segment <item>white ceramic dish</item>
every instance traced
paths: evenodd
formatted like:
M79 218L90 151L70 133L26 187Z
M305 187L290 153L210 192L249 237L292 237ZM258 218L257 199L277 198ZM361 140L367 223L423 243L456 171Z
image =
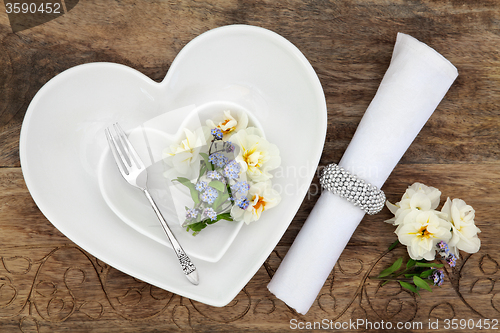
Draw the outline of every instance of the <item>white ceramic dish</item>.
M173 232L185 251L192 257L211 262L217 262L225 253L242 227L243 222L221 221L204 229L196 238L179 225L184 221L185 211L184 207L192 205L192 200L188 192L183 185L175 185L164 177L164 172L169 169L163 160L163 150L172 144L178 142L184 138L183 128L187 128L193 131L205 124L206 120L226 110L231 110L232 114L247 113L249 120L249 125L263 130L257 119L247 110L237 104L223 101L213 101L197 107L187 107L159 115L131 131L129 138L144 162L148 167L148 187ZM155 214L142 192L130 186L119 173L109 149L104 149L98 169L99 186L104 199L110 208L126 223L139 232L162 244L172 248ZM168 128L176 131L169 134ZM175 172L172 175L173 179L178 176Z
M274 248L292 220L309 188L322 152L326 131L326 103L321 85L313 69L300 51L284 38L268 30L250 26L235 25L218 28L204 33L186 45L172 64L164 80L159 84L129 67L108 63L93 63L74 67L53 78L34 97L28 109L22 126L20 142L20 159L26 183L37 205L50 222L75 243L103 261L132 276L185 297L214 306L223 306L230 302L253 276ZM120 122L125 129L131 129L160 114L191 104L200 105L208 102L221 100L236 103L251 111L262 125L268 139L280 148L283 166L274 177L275 188L281 189L282 201L280 205L270 210L258 221L242 228L220 260L216 262L194 259L200 274L200 285L192 285L184 278L172 251L126 224L111 210L100 193L97 174L100 158L107 145L102 130L114 122Z

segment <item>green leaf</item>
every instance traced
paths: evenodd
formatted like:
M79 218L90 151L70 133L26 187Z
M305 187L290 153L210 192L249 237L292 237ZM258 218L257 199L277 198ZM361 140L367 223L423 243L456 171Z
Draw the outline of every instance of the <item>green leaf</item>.
M199 202L198 191L196 191L195 186L189 179L183 177L179 177L176 179L173 180L179 182L185 186L189 188L191 196L195 204L198 204Z
M399 243L399 240L397 240L391 244L388 249L388 251L390 251L394 249Z
M416 262L414 259L409 259L409 261L407 263L406 268L408 269L415 266Z
M225 192L221 195L218 195L218 196L212 206L216 211L229 197L229 193Z
M419 267L429 267L440 268L444 266L445 265L437 263L429 262L431 263L423 262L416 262L416 266Z
M233 218L232 218L230 213L229 212L227 213L223 213L218 215L217 217L217 221L222 220L233 221Z
M426 270L419 274L420 278L425 279L431 276L434 270L432 269L428 270Z
M413 279L414 284L418 287L422 289L425 289L432 292L432 290L426 281L425 281L419 277L418 276L414 276Z
M214 188L218 191L220 192L224 192L225 190L225 184L220 181L216 180L212 180L208 185Z
M207 170L207 166L206 164L202 164L204 165L200 168L200 172L198 177L200 178L200 177L204 175Z
M191 224L186 227L186 231L193 231L193 234L191 235L195 236L202 230L206 227L207 227L207 225L204 220L199 222Z
M188 225L186 228L186 231L193 231L193 236L197 235L200 231L207 227L208 225L213 224L221 220L226 220L230 221L234 220L231 217L230 213L225 213L217 215L216 219L212 221L211 219L206 219L202 221Z
M187 227L188 232L189 230L196 231L200 231L206 227L207 225L205 221L201 221L196 223L190 224Z
M385 277L393 273L398 270L401 266L404 258L400 257L388 268L384 270L380 273L378 277Z
M417 288L411 284L404 281L399 281L400 285L404 288L409 290L419 295L418 290L418 288Z
M406 274L404 275L406 279L407 278L412 278L412 277L417 275L418 277L418 274L411 273L413 274Z
M206 166L208 170L209 171L213 171L214 169L213 163L209 162L208 158L209 158L208 154L204 153L199 153L203 158Z

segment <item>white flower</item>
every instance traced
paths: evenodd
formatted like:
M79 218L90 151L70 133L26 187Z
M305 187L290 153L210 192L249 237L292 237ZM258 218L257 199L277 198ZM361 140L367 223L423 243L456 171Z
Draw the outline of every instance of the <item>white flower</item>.
M223 136L223 140L226 140L241 129L245 129L248 125L248 115L244 112L239 112L233 117L230 110L223 111L224 116L213 119L215 120L210 119L206 121L206 124L210 129L217 128L221 129Z
M206 135L201 128L193 132L186 128L184 128L185 138L178 143L172 145L164 150L163 156L166 163L174 168L175 172L179 175L188 175L190 172L199 167L200 159L201 161L200 151L203 146L206 145Z
M459 251L457 250L462 250L468 253L475 253L479 250L481 243L477 234L481 232L479 228L475 224L474 219L475 215L475 211L471 206L466 204L464 200L447 198L447 200L443 206L441 211L446 215L448 220L452 225L452 237L448 244L452 252L458 257Z
M434 260L436 251L436 244L440 241L448 242L451 237L451 223L443 219L433 210L422 211L418 210L413 210L406 215L400 228L396 231L400 243L407 246L408 253L412 259L417 260L423 259L428 260Z
M278 205L281 200L279 193L276 190L272 189L271 182L267 181L254 184L251 185L247 195L249 199L249 204L246 209L242 209L236 205L233 206L231 210L231 215L235 221L239 221L243 220L246 224L248 224L259 219L263 211L270 209Z
M242 172L246 172L247 176L253 181L258 182L265 181L273 177L269 172L270 171L277 168L281 163L281 159L279 155L279 151L276 145L270 143L265 139L257 128L251 127L246 129L242 129L232 136L231 141L240 147L238 154L235 159L241 166Z
M395 216L395 217L385 221L399 226L404 220L405 216L412 211L415 210L425 211L430 210L434 210L439 206L441 192L436 188L427 186L423 184L416 182L407 189L402 197L401 201L393 204L387 201L386 205Z

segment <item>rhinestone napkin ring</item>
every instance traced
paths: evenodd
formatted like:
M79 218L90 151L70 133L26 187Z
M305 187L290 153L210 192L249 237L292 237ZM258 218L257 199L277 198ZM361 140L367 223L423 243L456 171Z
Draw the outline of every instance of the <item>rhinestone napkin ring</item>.
M322 188L336 194L364 210L368 214L372 215L377 213L382 210L386 199L384 192L376 187L353 175L336 164L332 163L325 167L322 171L320 182Z

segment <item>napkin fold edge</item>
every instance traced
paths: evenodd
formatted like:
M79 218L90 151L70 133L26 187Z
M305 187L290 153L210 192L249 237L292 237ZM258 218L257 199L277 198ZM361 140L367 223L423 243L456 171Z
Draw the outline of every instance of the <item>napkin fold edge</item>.
M428 65L433 67L437 70L448 76L454 80L458 75L458 70L454 64L440 53L433 48L410 35L400 32L397 33L395 48L393 53L398 52L400 47L404 45L415 50L416 51L426 53L433 56L433 57L437 56L441 61L442 65L438 64L434 62L427 62Z

